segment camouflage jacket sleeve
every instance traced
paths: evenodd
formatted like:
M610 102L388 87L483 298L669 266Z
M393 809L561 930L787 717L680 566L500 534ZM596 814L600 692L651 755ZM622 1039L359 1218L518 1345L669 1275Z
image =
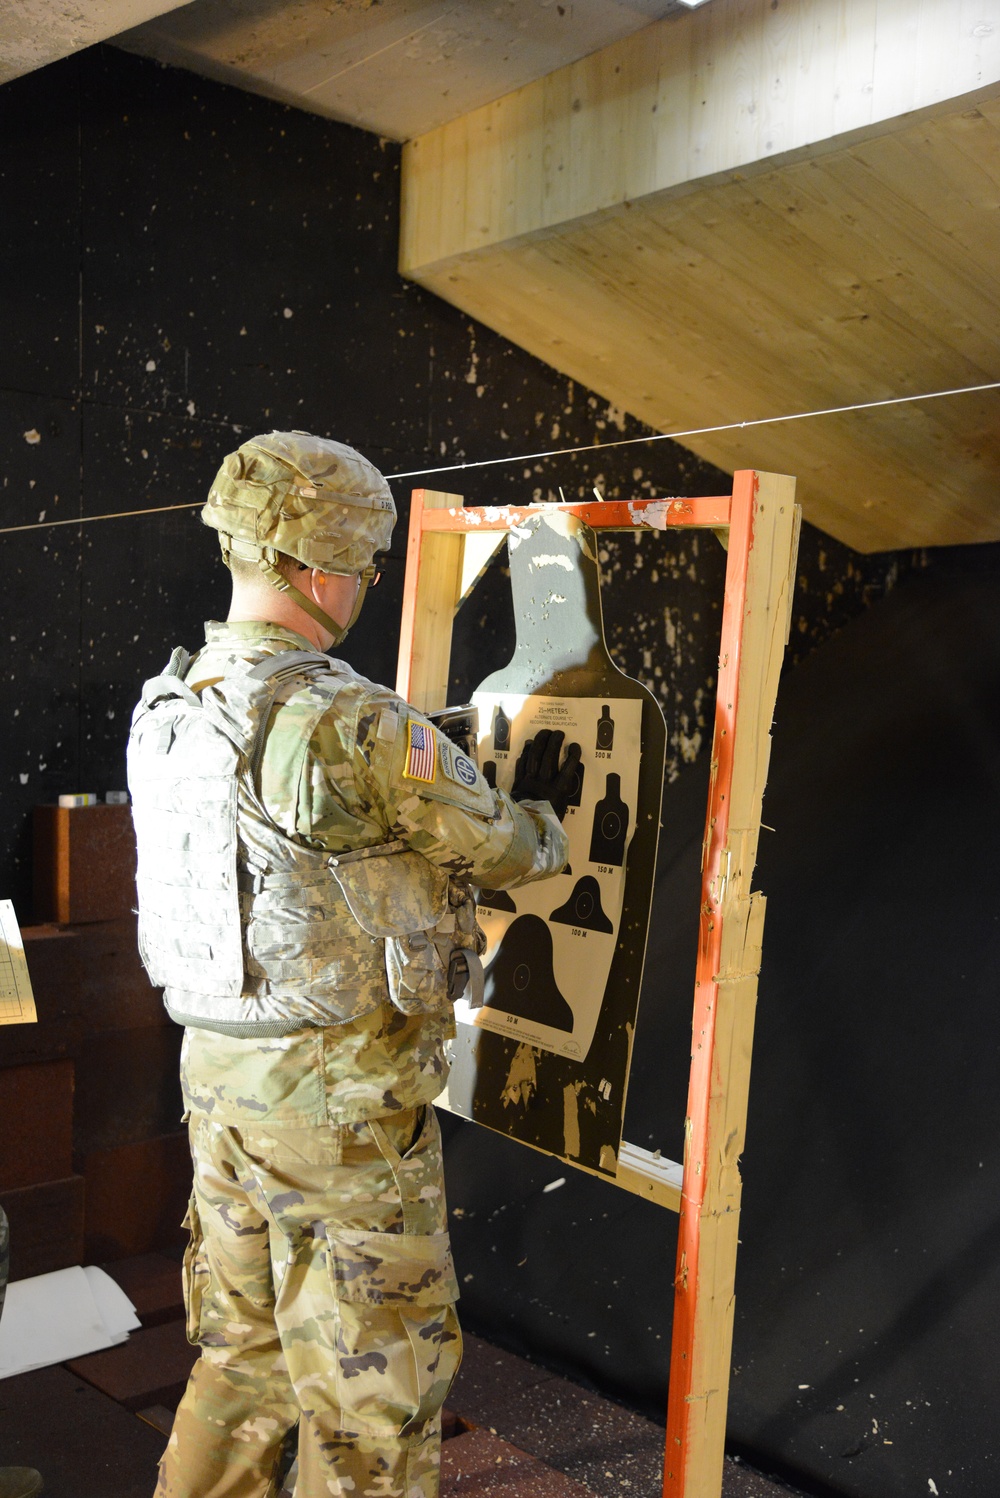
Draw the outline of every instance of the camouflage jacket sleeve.
M338 852L399 836L436 865L490 888L502 888L559 873L569 856L566 834L548 802L514 803L505 792L491 790L475 765L427 720L392 693L356 677L313 728L305 767L293 792L282 769L281 728L287 729L291 751L297 714L291 702L278 716L277 732L269 734L262 786L265 802L275 815L275 798L283 800L281 826L311 844Z
M423 717L397 698L381 705L369 762L372 787L381 799L390 828L436 865L491 888L502 888L555 874L564 866L568 851L567 837L548 802L514 803L505 792L491 789L474 763Z

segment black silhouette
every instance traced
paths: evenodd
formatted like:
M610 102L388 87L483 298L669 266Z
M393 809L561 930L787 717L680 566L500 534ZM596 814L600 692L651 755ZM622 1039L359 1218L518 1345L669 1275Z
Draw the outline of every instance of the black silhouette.
M511 725L501 706L497 705L493 728L493 748L502 752L510 751L510 731Z
M629 821L629 809L620 796L620 776L616 773L609 773L606 778L606 790L604 798L598 802L595 812L590 851L590 862L616 866L623 866L626 840Z
M481 888L479 893L478 904L492 909L516 913L517 907L508 893L500 890Z
M566 807L579 807L581 803L582 790L584 781L585 767L581 760L576 766L571 790L566 803Z
M613 747L615 726L614 720L610 716L610 709L609 705L603 705L601 718L597 724L596 737L596 748L603 751L608 751Z
M613 924L603 911L599 883L593 875L584 875L577 882L567 901L550 915L549 920L600 932L613 933Z
M573 1030L573 1014L570 1006L559 991L554 978L552 937L546 922L533 913L520 916L507 928L486 976L484 1003L530 1021L568 1032Z

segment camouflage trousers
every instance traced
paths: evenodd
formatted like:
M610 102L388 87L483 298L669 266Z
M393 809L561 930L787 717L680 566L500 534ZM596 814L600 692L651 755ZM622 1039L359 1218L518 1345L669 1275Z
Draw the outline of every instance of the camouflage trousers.
M195 1174L188 1223L192 1237L184 1266L189 1339L201 1347L161 1464L157 1498L248 1498L272 1494L285 1436L298 1421L298 1498L436 1498L440 1459L440 1410L461 1360L461 1341L454 1305L457 1289L448 1241L439 1126L430 1106L348 1126L236 1129L193 1115L190 1128Z
M9 1232L8 1221L1 1205L0 1208L0 1316L2 1314L9 1274Z

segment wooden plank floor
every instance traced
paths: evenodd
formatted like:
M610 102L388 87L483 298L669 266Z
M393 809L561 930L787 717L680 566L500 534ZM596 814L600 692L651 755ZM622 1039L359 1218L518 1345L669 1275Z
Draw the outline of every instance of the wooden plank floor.
M164 1438L195 1354L184 1339L178 1262L155 1253L106 1266L131 1297L144 1327L121 1346L51 1368L0 1381L0 1465L32 1465L43 1471L46 1498L151 1498ZM659 1498L661 1483L664 1428L474 1335L466 1334L464 1362L449 1401L442 1458L441 1498ZM732 1461L727 1461L722 1498L788 1498L789 1490Z

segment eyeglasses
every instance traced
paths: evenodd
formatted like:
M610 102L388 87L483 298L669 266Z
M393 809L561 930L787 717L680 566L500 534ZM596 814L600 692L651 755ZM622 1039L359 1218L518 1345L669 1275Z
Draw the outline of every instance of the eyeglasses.
M378 586L382 576L382 571L371 566L354 575L360 588L362 581L366 581L366 587L370 589ZM298 571L310 570L309 564L297 561Z

